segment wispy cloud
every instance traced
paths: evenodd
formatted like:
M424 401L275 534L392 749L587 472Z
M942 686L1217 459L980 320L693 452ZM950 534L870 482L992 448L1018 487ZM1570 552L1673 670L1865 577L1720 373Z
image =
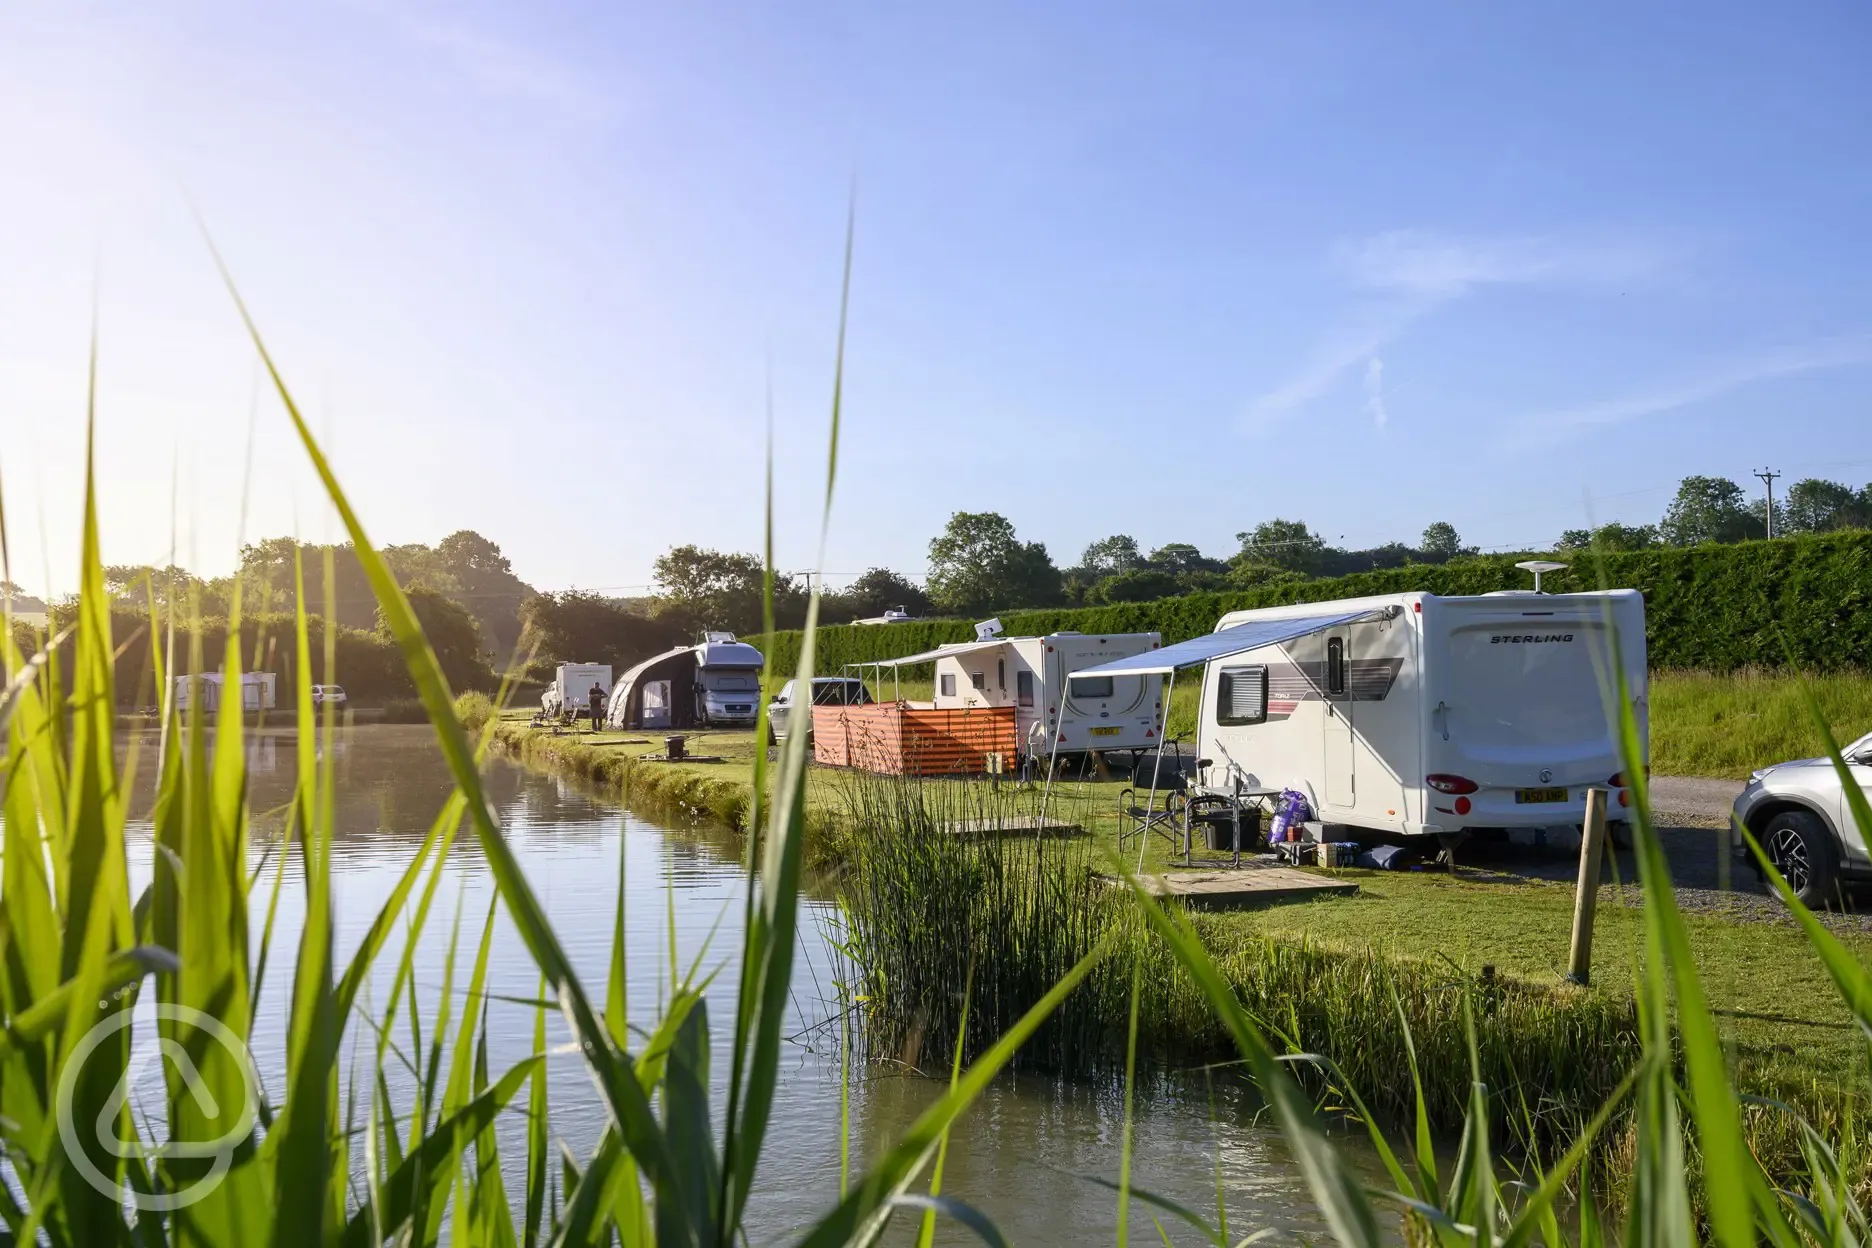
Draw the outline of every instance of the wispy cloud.
M1714 361L1692 374L1614 398L1575 407L1528 415L1513 421L1501 444L1503 450L1516 451L1547 447L1593 429L1623 423L1707 402L1754 384L1811 372L1872 364L1872 331L1828 338Z
M1657 245L1629 240L1543 237L1461 238L1415 230L1399 230L1341 244L1333 254L1333 267L1354 299L1347 315L1324 333L1291 377L1249 401L1244 425L1265 428L1321 397L1362 361L1370 360L1411 326L1446 305L1493 286L1613 286L1644 279L1666 264L1674 253ZM1384 411L1381 396L1371 414Z
M1382 430L1388 425L1389 415L1384 387L1384 364L1381 358L1374 356L1368 360L1365 372L1365 386L1367 398L1366 408L1377 428Z
M437 63L486 95L538 104L577 122L600 122L613 111L615 102L610 91L586 70L531 43L461 21L447 8L412 7L375 0L353 0L353 7L389 25L401 38L434 55Z

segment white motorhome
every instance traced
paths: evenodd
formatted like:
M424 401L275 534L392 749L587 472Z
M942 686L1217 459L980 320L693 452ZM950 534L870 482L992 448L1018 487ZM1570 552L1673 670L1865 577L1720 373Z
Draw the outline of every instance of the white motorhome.
M224 674L220 672L208 672L195 675L174 676L174 705L178 711L189 711L195 689L200 689L203 711L217 710L222 704L224 693ZM239 678L241 707L248 712L277 709L277 676L274 672L243 672Z
M698 717L703 724L710 726L752 727L755 723L761 701L760 678L765 659L757 648L739 641L730 632L707 632L703 642L694 648L696 665L695 675Z
M935 650L863 667L894 668L935 663L934 708L961 709L978 706L1015 708L1017 741L1023 754L1032 757L1091 751L1148 749L1157 746L1163 717L1162 678L1157 674L1082 677L1075 674L1084 669L1155 651L1161 644L1160 633L1095 635L1067 632L1031 637L1003 637L998 619L977 624L977 641L944 645ZM884 696L886 686L878 682L877 693Z
M609 702L613 680L612 668L607 664L575 663L560 663L556 669L553 683L542 696L542 709L548 716L577 718L588 711L590 691L595 683L602 691L605 701Z
M1517 591L1455 597L1411 593L1230 613L1209 635L1095 671L1113 677L1202 666L1197 752L1209 786L1296 790L1306 795L1319 822L1404 835L1458 837L1467 831L1580 824L1587 787L1611 789L1610 818L1618 822L1629 799L1612 724L1609 689L1622 669L1642 743L1649 749L1644 603L1637 590L1564 594Z

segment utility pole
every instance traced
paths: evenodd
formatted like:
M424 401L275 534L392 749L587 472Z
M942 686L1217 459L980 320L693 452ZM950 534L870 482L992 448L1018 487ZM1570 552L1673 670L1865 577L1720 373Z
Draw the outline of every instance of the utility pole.
M1769 469L1757 470L1753 475L1764 482L1766 493L1766 510L1765 517L1767 536L1770 540L1774 537L1773 518L1773 481L1783 474Z

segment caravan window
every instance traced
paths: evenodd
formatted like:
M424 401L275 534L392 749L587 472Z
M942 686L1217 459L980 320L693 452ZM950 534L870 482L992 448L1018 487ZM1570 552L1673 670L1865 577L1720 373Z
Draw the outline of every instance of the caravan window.
M1002 691L1006 691L1006 673L1005 660L997 660L997 678L998 688Z
M974 689L979 690L985 689L985 678L983 673L979 672L974 672L970 674L971 682Z
M943 673L940 678L940 695L946 697L956 697L956 681L953 673Z
M1020 706L1029 707L1034 706L1033 672L1024 670L1016 673L1017 689L1017 701Z
M1267 715L1268 672L1265 665L1223 668L1218 682L1216 705L1216 722L1222 726L1238 726L1265 722Z
M1347 677L1343 638L1333 637L1327 641L1326 678L1328 696L1344 696L1347 689Z
M1074 678L1070 682L1070 692L1073 697L1089 699L1101 699L1113 697L1114 691L1114 677L1096 677Z

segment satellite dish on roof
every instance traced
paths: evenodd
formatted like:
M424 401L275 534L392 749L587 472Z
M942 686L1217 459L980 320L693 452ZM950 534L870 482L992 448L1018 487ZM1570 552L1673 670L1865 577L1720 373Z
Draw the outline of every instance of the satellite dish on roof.
M992 640L1000 636L1003 630L1002 622L997 618L993 618L975 624L976 640L981 641Z
M1518 562L1515 566L1519 569L1532 573L1534 578L1534 592L1538 594L1541 590L1541 578L1543 574L1565 570L1569 566L1564 563L1546 560L1530 560Z

